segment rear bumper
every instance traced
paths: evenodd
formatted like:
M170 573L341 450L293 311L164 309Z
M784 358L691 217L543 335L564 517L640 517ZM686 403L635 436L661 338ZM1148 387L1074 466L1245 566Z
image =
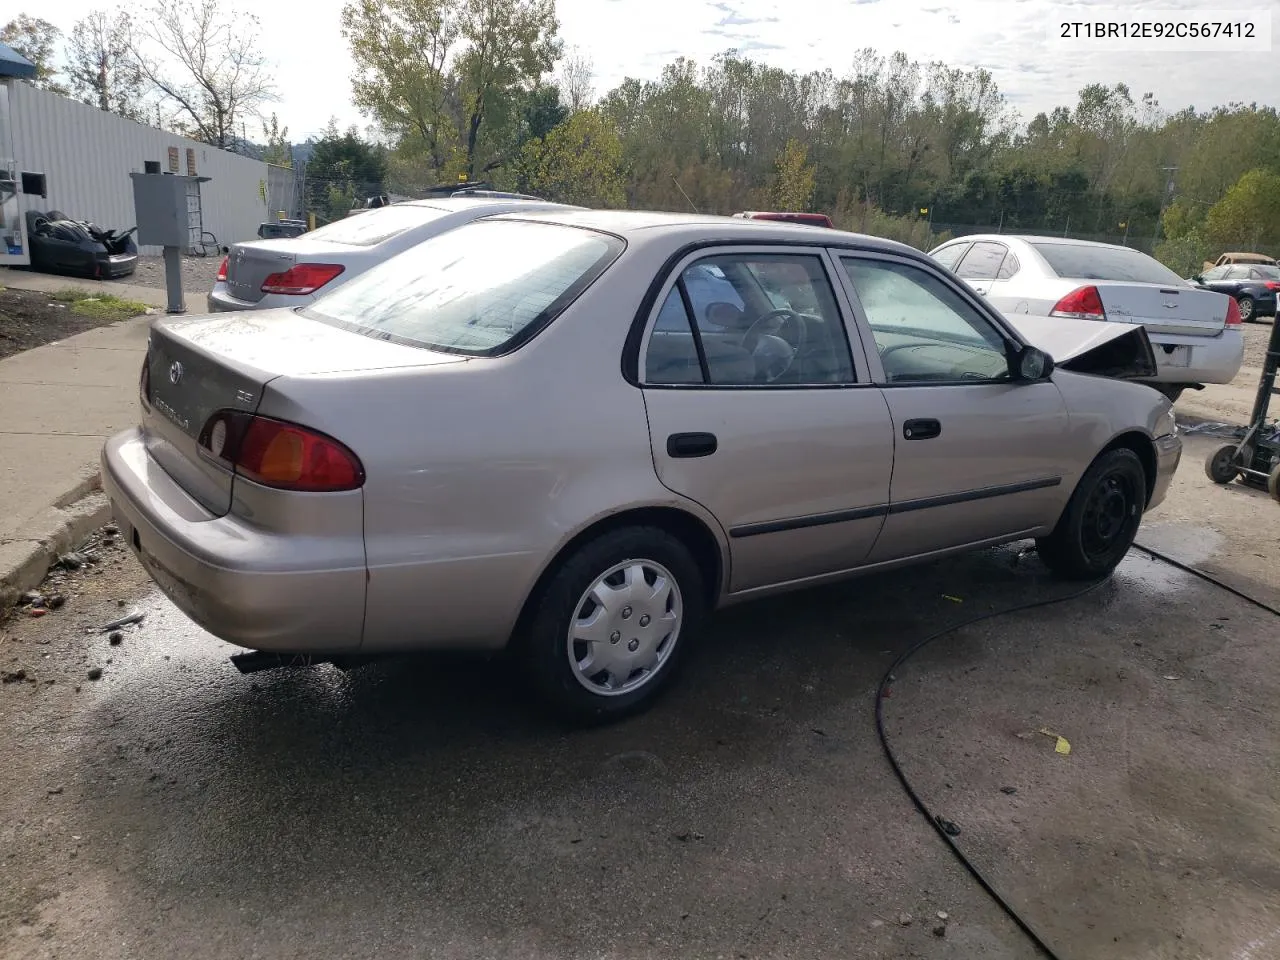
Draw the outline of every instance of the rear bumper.
M362 536L325 544L323 565L302 538L265 531L230 515L216 517L183 491L149 454L136 427L107 441L101 457L102 482L123 535L158 586L181 611L214 636L245 648L286 653L358 652L362 640L366 576Z
M1156 455L1156 476L1151 497L1147 506L1148 511L1162 504L1167 495L1181 458L1182 450L1182 442L1178 434L1171 434L1154 440Z
M1243 336L1239 329L1227 330L1214 337L1205 337L1160 334L1147 328L1157 363L1157 375L1151 381L1165 383L1229 383L1235 378L1242 364L1244 348ZM1186 365L1174 362L1186 359Z
M212 313L248 310L266 310L284 307L292 308L306 305L314 300L316 296L287 296L276 294L266 294L262 299L255 302L241 300L231 295L226 282L215 282L214 287L207 297L208 311Z

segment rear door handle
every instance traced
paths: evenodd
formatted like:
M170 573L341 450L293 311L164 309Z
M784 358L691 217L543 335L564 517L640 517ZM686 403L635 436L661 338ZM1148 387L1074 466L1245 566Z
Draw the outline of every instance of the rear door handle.
M718 440L714 434L703 432L674 433L667 438L666 448L668 456L675 458L693 458L709 456L715 453L718 448Z
M941 425L939 420L927 419L914 419L905 421L903 428L903 437L908 440L921 440L935 438L941 434Z

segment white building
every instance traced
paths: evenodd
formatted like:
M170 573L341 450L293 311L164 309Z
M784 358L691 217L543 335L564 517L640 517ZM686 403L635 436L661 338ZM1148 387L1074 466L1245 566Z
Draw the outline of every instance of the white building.
M271 177L267 163L218 149L33 87L21 78L32 74L31 64L0 43L0 264L29 264L25 210L60 211L73 219L91 221L106 229L124 230L135 225L131 172L144 172L145 161L159 162L161 172L209 177L201 186L202 229L213 236L205 240L218 246L256 238L260 223L276 216L268 213L269 182L274 189L282 171ZM161 248L141 247L140 253L159 255ZM44 196L39 195L39 178L30 174L43 174Z

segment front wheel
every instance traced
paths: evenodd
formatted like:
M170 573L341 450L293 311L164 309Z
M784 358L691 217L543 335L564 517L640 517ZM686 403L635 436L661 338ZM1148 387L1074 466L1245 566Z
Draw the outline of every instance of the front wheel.
M536 690L547 705L571 721L592 723L615 720L647 707L671 679L706 608L704 578L690 551L670 533L654 527L633 527L609 532L585 544L560 564L537 597L525 636L518 639L521 657Z
M1053 572L1067 579L1081 580L1098 578L1110 574L1127 553L1136 536L1146 502L1146 473L1136 453L1124 447L1105 452L1098 457L1083 475L1054 531L1048 536L1036 540L1039 556Z
M1275 500L1280 501L1280 464L1277 464L1269 474L1267 488L1269 493Z

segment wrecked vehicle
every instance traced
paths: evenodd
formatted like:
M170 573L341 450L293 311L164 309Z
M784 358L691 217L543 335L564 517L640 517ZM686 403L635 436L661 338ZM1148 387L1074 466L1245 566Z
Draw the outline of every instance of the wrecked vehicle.
M706 614L727 604L1029 537L1046 566L1068 579L1105 577L1129 551L1144 513L1164 500L1182 451L1170 402L1149 387L1122 378L1146 372L1151 348L1139 327L1019 318L1017 326L920 251L886 240L789 223L631 211L530 210L475 221L426 239L301 308L154 321L141 377L141 423L105 444L101 477L125 538L166 596L211 634L252 651L234 659L241 670L427 649L510 650L524 682L567 715L595 721L643 709L674 675Z
M115 230L104 230L92 222L74 220L57 210L46 212L32 210L26 212L31 269L47 273L76 275L102 280L112 280L132 275L137 268L138 250L133 237L136 226L118 234Z

